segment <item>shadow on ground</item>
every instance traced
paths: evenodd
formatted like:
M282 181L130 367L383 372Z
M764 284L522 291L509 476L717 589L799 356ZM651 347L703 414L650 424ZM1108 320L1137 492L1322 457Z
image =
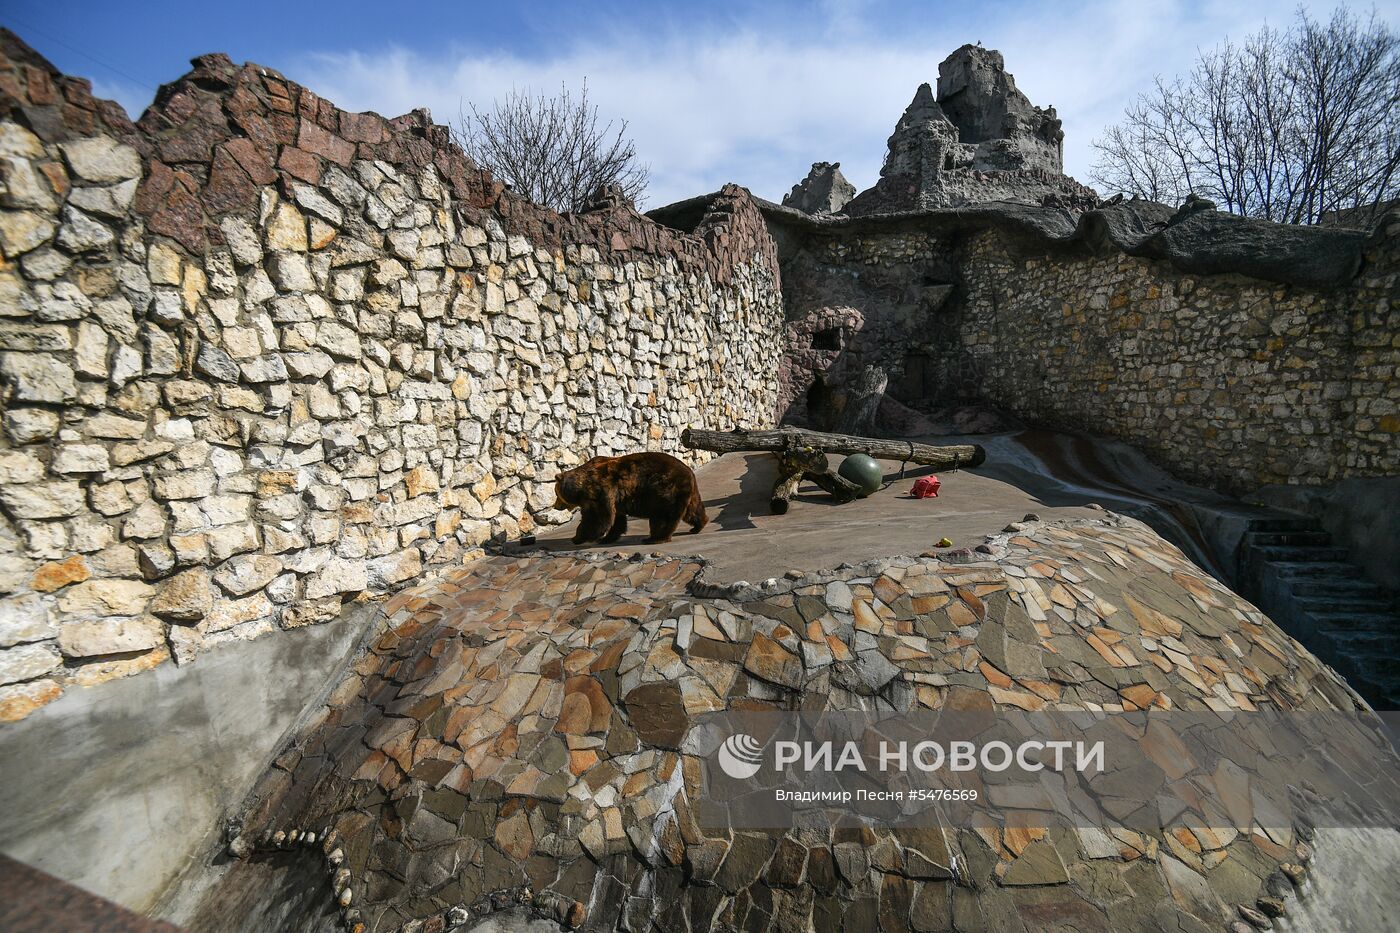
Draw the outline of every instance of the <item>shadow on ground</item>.
M711 562L707 577L715 582L752 581L884 556L928 552L945 536L957 547L972 546L1032 512L1046 521L1090 517L1094 503L1144 520L1221 580L1232 576L1229 561L1245 517L1258 510L1170 477L1132 447L1104 439L1033 431L991 436L923 438L925 444L981 443L989 454L982 467L946 472L884 459L885 486L868 498L840 506L813 484L803 484L784 517L769 514L776 459L768 453L729 454L696 471L711 522L698 536L680 533L665 545L644 544L645 523L637 523L617 544L575 546L570 542L577 520L542 530L538 542L549 551L596 549L629 553L698 554ZM938 498L919 500L908 494L915 478L935 474L943 483Z

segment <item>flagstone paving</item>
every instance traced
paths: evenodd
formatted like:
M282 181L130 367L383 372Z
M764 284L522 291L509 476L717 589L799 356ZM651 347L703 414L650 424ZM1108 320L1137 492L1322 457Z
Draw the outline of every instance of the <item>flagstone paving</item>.
M1247 773L1226 768L1186 778L1170 727L1148 729L1141 749L1157 765L1106 775L1098 786L1066 773L1046 774L1043 795L1003 794L998 807L967 826L798 828L779 833L712 828L697 817L705 787L686 733L697 715L724 710L1199 710L1351 710L1360 703L1344 683L1259 613L1138 522L1099 512L1094 520L1016 523L979 549L891 558L744 587L708 583L701 559L542 553L487 558L387 602L383 631L258 786L231 850L238 856L298 847L322 863L347 930L416 932L469 929L486 915L540 919L589 930L1207 930L1267 928L1307 876L1312 828L1305 816L1284 817L1252 789ZM1152 800L1152 784L1115 790L1113 782L1153 782L1187 800L1146 829L1111 815L1114 793ZM1044 798L1102 803L1100 825L1068 825L1048 816ZM1261 757L1290 754L1260 745Z

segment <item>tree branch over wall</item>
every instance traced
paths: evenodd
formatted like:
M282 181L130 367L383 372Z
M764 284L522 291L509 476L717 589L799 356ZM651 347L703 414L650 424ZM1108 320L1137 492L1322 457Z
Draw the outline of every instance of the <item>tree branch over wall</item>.
M554 97L516 89L486 111L468 103L454 129L459 142L470 157L533 202L562 212L582 210L592 195L603 185L616 185L633 201L641 197L647 188L649 169L637 161L635 146L625 135L628 122L611 121L601 125L597 106L590 104L586 80L576 98L566 86Z
M1126 109L1123 120L1094 143L1099 156L1091 177L1102 190L1117 190L1174 205L1193 192L1232 212L1286 223L1309 224L1336 210L1370 207L1400 197L1400 39L1373 12L1363 20L1340 6L1324 24L1300 8L1291 27L1280 31L1266 26L1238 46L1228 41L1199 55L1189 75L1168 81L1161 78Z

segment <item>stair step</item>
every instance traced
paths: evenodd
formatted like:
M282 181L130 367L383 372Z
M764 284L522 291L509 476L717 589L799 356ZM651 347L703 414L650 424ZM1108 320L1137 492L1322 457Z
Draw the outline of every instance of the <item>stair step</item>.
M1304 518L1271 517L1250 519L1247 524L1247 531L1276 532L1315 532L1320 530L1320 526L1316 521Z
M1333 666L1350 678L1355 677L1380 686L1383 690L1392 691L1400 680L1400 657L1396 656L1397 640L1392 636L1343 633L1333 633L1325 636L1334 658Z
M1285 513L1249 519L1236 556L1241 592L1346 679L1376 709L1400 709L1400 599L1366 579L1346 548L1337 547L1331 535L1315 520Z
M1301 547L1295 546L1264 546L1253 549L1253 553L1269 562L1346 562L1349 555L1348 549L1328 546Z
M1368 580L1360 579L1308 579L1298 581L1291 586L1294 595L1301 598L1328 597L1349 604L1354 600L1364 601L1374 599L1382 600L1388 604L1392 602L1389 594Z
M1311 613L1342 612L1369 612L1390 613L1393 608L1392 601L1378 590L1372 594L1359 592L1345 593L1304 594L1299 592L1299 587L1295 586L1293 590L1296 605L1305 611Z
M1394 695L1397 671L1348 663L1335 668L1352 687L1378 709L1393 708L1393 700L1387 696Z
M1331 535L1322 531L1301 531L1287 532L1265 531L1248 531L1244 536L1245 546L1254 547L1283 546L1327 546L1331 544Z
M1338 580L1361 579L1361 572L1355 565L1338 561L1300 562L1276 561L1271 563L1271 570L1280 577L1289 580L1301 578L1332 578Z
M1340 611L1309 613L1319 631L1340 631L1359 634L1371 633L1385 636L1400 642L1400 618L1390 612Z

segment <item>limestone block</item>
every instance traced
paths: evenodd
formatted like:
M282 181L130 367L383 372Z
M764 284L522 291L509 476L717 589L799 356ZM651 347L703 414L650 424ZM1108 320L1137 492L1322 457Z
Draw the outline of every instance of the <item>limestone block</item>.
M30 159L15 157L0 157L0 179L3 183L3 204L8 207L30 208L45 212L53 211L58 207L51 185L34 166Z
M314 600L337 594L358 592L367 588L369 584L368 571L364 560L349 560L341 558L331 558L307 580L305 591L306 599Z
M234 557L223 563L214 573L213 578L230 596L243 596L264 588L281 573L283 568L282 561L274 556L246 554Z
M110 456L106 447L94 444L68 444L59 447L55 452L50 464L50 469L56 474L87 474L104 472L110 468Z
M53 645L46 643L40 644L26 644L0 650L0 684L11 684L36 678L55 670L62 662L62 656Z
M154 588L145 582L123 579L91 579L63 590L59 596L57 605L60 611L71 615L132 616L143 613L154 592Z
M263 256L262 247L255 229L244 219L234 216L229 216L220 221L220 229L226 240L233 258L238 264L246 266L261 264Z
M111 229L87 214L70 204L63 209L62 216L63 222L60 228L57 241L61 247L73 253L101 250L110 246L115 242L115 237Z
M156 476L154 482L154 493L156 498L165 501L199 499L210 495L214 492L216 478L212 469L201 468L170 473Z
M25 483L33 482L41 479L45 471L44 464L35 453L21 450L2 450L0 454L0 484Z
M308 243L305 220L293 205L285 202L279 204L267 221L265 237L267 250L305 252L308 248Z
M133 204L138 187L138 179L131 179L111 186L101 187L82 187L74 189L69 196L69 202L87 212L118 221L125 217Z
M77 515L84 505L81 488L76 481L49 481L0 487L0 500L14 517L22 519L45 519L64 518Z
M49 354L8 352L0 354L0 376L12 389L12 400L16 402L34 402L60 404L75 399L77 388L73 369L60 358Z
M51 215L34 211L16 210L0 211L0 253L7 259L14 259L38 247L52 238L58 226Z
M369 579L372 586L377 589L388 589L398 584L419 576L423 569L420 552L415 547L408 547L398 553L377 558L369 562Z
M124 539L137 540L147 540L161 537L165 534L168 524L165 512L156 501L147 500L134 508L123 523L121 534Z
M10 597L0 602L0 648L8 648L20 644L42 641L54 638L57 633L57 627L43 598L34 594Z
M79 180L99 184L107 184L141 178L142 166L139 154L135 149L104 136L94 136L60 144L60 149L71 171Z
M164 644L164 625L153 616L142 616L137 618L106 618L84 622L68 623L60 626L58 644L64 656L71 658L84 658L151 650Z
M275 608L264 594L259 593L252 596L236 600L219 599L215 600L209 612L197 627L205 635L223 632L238 626L273 618Z
M19 445L28 444L47 439L55 435L59 427L59 419L57 413L45 409L23 408L11 408L4 413L3 419L5 432L12 442Z
M211 558L217 561L223 561L236 554L245 553L257 550L260 545L256 524L249 522L243 524L224 526L210 530L203 535Z
M305 256L299 253L287 252L275 252L268 264L268 273L273 283L281 290L291 292L310 292L315 290L316 284Z

